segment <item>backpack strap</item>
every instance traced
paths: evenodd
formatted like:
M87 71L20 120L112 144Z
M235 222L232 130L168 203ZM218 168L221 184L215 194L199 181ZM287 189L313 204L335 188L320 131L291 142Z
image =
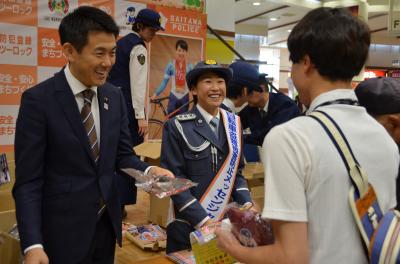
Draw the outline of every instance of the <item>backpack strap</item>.
M316 120L317 120L324 129L334 144L340 155L345 165L351 179L352 184L356 189L360 197L362 197L367 193L368 189L368 178L365 172L361 167L355 157L348 142L345 137L343 133L339 127L336 123L327 113L320 111L314 111L308 115Z

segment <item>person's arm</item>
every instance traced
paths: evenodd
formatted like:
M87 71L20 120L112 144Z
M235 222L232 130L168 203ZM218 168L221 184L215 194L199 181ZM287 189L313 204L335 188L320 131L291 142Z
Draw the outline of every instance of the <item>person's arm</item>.
M130 54L129 70L130 76L130 81L132 101L132 106L135 112L135 117L138 121L138 125L139 135L144 136L147 132L148 125L145 116L144 108L145 104L145 97L147 90L148 68L148 59L147 52L146 48L142 45L135 45ZM132 111L129 108L128 111Z
M161 166L171 170L176 178L187 178L186 173L186 162L183 153L182 147L185 143L180 138L177 130L172 120L168 120L164 125L162 142L161 155ZM175 209L177 212L177 217L181 218L189 222L194 227L200 227L206 223L208 219L207 213L196 198L192 195L190 190L187 190L178 194L171 196Z
M154 91L155 96L159 96L165 89L166 88L170 78L173 74L173 66L171 62L169 62L166 66L163 79L160 85L156 88L155 93Z
M308 147L307 140L297 128L291 128L280 126L273 128L266 138L263 145L264 150L262 160L265 165L265 200L263 212L262 214L263 218L271 219L276 242L272 245L253 248L246 248L239 246L229 233L223 233L219 234L218 242L222 248L231 254L239 261L244 261L247 263L308 263L309 259L309 247L307 233L308 225L306 187L305 183L307 182L312 158L310 149Z
M46 115L43 108L46 104L40 101L43 95L38 93L36 87L28 90L22 95L20 108L16 125L15 144L16 177L12 192L16 206L16 213L22 252L26 253L25 257L30 256L34 253L39 252L38 258L33 259L44 262L47 257L43 250L43 242L41 230L42 226L42 196L44 181L46 138ZM41 262L31 262L35 264Z
M126 106L123 96L121 91L119 91L120 99L119 97L121 110L120 109L121 116L120 131L118 147L117 158L117 163L116 165L118 169L125 168L133 168L142 171L146 173L150 173L155 176L160 176L165 175L171 177L173 177L172 173L165 169L156 166L152 166L140 160L135 154L132 147L130 138L130 134L128 126L128 122Z
M267 264L288 263L305 264L309 263L308 243L307 234L307 223L303 222L290 222L274 220L272 222L272 226L275 238L275 243L271 245L255 247L253 248L242 246L238 240L234 236L231 232L222 230L217 230L217 243L220 248L235 258L238 262L247 263L254 263Z

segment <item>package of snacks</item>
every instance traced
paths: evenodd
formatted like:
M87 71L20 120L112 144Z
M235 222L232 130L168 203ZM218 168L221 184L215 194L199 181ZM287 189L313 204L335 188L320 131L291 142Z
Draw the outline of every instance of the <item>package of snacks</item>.
M242 245L249 247L253 247L272 244L274 243L274 237L271 223L267 220L263 219L259 213L248 208L244 208L239 206L235 203L228 205L226 213L230 221L231 225L231 231L239 241L240 241Z
M136 187L140 188L149 193L155 194L158 198L162 198L170 196L184 191L198 184L187 179L179 178L173 178L165 176L155 176L150 174L146 175L141 171L129 168L121 169L123 172L136 179Z

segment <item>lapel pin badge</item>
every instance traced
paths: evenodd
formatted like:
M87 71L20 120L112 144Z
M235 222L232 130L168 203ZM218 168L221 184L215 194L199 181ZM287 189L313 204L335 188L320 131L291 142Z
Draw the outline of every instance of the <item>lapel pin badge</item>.
M105 110L108 110L109 108L109 104L108 106L109 101L107 97L104 97L104 105L103 105Z

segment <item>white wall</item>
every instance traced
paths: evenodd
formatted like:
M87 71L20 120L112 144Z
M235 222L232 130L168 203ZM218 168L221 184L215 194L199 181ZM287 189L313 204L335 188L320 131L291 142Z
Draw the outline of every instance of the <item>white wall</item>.
M227 31L231 32L235 32L235 17L234 8L235 0L207 0L206 3L207 23L212 29Z
M367 62L367 66L386 67L395 67L399 65L393 65L393 61L399 61L400 59L400 46L398 45L388 45L372 44L370 48L369 54L369 58Z
M256 36L248 35L242 35L236 34L235 39L235 49L247 60L259 60L260 48L260 37Z

